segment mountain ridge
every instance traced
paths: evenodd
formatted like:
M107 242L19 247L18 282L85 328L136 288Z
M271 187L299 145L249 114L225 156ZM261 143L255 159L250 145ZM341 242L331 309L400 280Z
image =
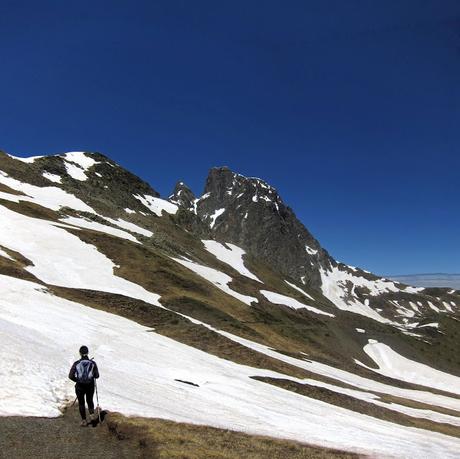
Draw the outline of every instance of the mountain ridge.
M63 312L77 324L89 315L99 326L89 340L109 371L122 372L114 380L107 378L108 406L121 407L128 413L152 415L160 404L163 418L231 427L230 419L239 419L243 427L251 426L252 433L268 433L265 414L255 420L242 414L270 410L269 399L291 407L283 415L296 420L285 425L274 414L270 420L283 437L354 450L344 439L360 425L369 429L369 438L355 438L359 452L375 452L374 440L379 437L379 454L389 454L398 450L389 435L375 432L395 432L398 438L413 435L413 444L404 451L428 452L424 437L432 432L442 433L445 443L435 436L429 437L445 453L455 440L458 408L454 375L460 376L460 363L457 352L460 292L447 289L410 287L334 261L296 217L275 189L258 178L247 178L226 168L211 169L203 194L197 198L183 182L178 182L169 200L161 198L153 187L105 157L73 152L49 158L23 160L0 154L0 281L8 295L0 300L1 318L19 355L25 355L16 361L5 355L7 364L28 366L28 337L41 332L67 343L56 350L58 368L72 344L58 327L49 327ZM127 345L143 361L134 363L136 383L148 401L142 401L136 392L120 397L120 385L126 376L123 369L113 369L110 354ZM237 383L244 408L229 402L220 407L230 416L220 421L212 407L224 402L226 389ZM182 400L190 411L184 411L176 401L185 388L174 380L193 381L195 391ZM306 411L327 420L322 432L304 414ZM346 428L333 421L337 410L349 417ZM60 385L55 389L59 395L51 405L57 409L65 393ZM15 317L20 316L26 333L16 334ZM161 378L155 379L154 366L150 366L150 348ZM151 385L169 396L158 401ZM19 387L12 401L30 389ZM296 429L287 425L308 424L308 430ZM26 310L16 306L30 296ZM417 427L424 435L412 433L406 427ZM46 377L40 372L33 375L33 382ZM207 406L202 417L190 415ZM212 397L213 390L222 402Z

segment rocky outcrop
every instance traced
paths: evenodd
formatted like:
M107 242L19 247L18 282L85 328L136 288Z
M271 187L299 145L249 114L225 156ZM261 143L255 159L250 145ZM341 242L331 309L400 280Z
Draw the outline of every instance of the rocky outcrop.
M325 269L335 262L297 218L291 208L285 205L275 188L258 178L248 178L233 172L228 167L212 168L208 175L204 195L196 202L196 211L203 221L207 222L216 239L237 244L242 247L250 254L266 262L282 273L308 285L319 288L321 281L319 273L320 266Z
M190 189L184 182L180 181L181 182L177 182L173 192L169 197L169 201L177 205L181 208L187 209L189 210L193 210L196 198L194 194Z

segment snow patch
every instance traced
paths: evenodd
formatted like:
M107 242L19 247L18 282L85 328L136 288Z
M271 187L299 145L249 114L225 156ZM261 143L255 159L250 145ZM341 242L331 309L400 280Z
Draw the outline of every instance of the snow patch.
M24 193L26 196L0 192L0 197L7 200L14 202L26 201L34 203L53 210L58 210L62 207L69 207L78 211L96 213L94 210L82 201L74 196L57 187L40 187L19 181L10 177L5 173L0 170L0 183L1 183L17 191Z
M231 289L228 285L233 280L230 276L215 269L195 263L191 261L177 258L171 258L185 267L189 269L213 284L214 285L221 290L246 304L250 306L252 302L258 302L257 298L256 298L241 294Z
M291 283L286 280L285 279L285 283L286 283L291 287L303 294L305 296L314 301L316 300L310 295L302 289L298 287L294 284Z
M117 226L125 229L142 235L147 237L151 237L154 233L150 231L130 222L128 222L120 218L116 219L114 219L107 217L103 217L104 219L113 224Z
M90 220L82 218L70 217L60 219L60 221L66 224L77 226L77 227L89 229L101 232L132 241L132 242L139 243L139 242L135 237L128 233L122 230Z
M210 217L211 220L210 225L211 230L214 226L217 218L224 213L226 209L224 208L223 208L216 210Z
M179 208L176 205L160 198L155 197L148 195L140 196L142 195L134 195L134 197L142 203L142 204L159 217L161 217L163 211L164 211L170 214L175 214Z
M425 325L421 325L417 328L430 327L435 328L439 328L439 323L437 322L432 322L434 323L423 324Z
M16 160L21 161L21 162L30 164L35 162L35 160L39 159L45 157L43 156L22 157L18 157L8 154L9 157Z
M62 183L62 177L58 175L47 172L43 172L43 177L55 183Z
M355 288L356 286L368 288L371 295L378 295L390 291L399 291L393 282L379 280L375 281L371 281L360 276L355 276L348 272L340 270L336 267L331 267L331 271L326 271L320 267L320 272L322 283L321 289L324 295L340 309L362 315L383 323L390 323L390 321L379 314L369 306L369 301L367 298L363 303L359 301L357 297L347 290L347 283L350 282Z
M367 354L379 367L379 369L371 369L374 371L388 377L448 392L455 394L460 395L460 377L455 376L432 368L427 365L419 363L402 356L396 352L387 345L370 339L368 344L364 346L364 350Z
M65 157L66 161L73 163L79 166L84 171L86 171L93 166L100 163L95 160L90 156L87 155L83 152L68 152L61 156Z
M260 293L269 301L274 304L283 305L287 306L293 309L306 309L317 314L325 315L331 317L335 317L334 315L323 311L314 307L301 303L295 299L278 293L265 290L261 290Z
M84 170L79 166L70 162L64 161L64 164L68 175L72 177L75 180L82 181L86 181L88 177L86 175Z
M237 246L226 242L226 246L214 240L202 240L206 250L213 254L216 258L230 266L241 274L249 278L262 283L264 283L245 267L243 257L246 253L244 250Z

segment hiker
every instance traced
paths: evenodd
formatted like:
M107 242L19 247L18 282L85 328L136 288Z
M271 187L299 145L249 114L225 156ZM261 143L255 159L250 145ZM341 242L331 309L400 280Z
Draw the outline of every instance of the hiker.
M79 350L81 358L74 363L71 368L69 374L69 378L76 383L75 390L79 404L79 411L82 419L81 426L87 426L90 422L95 420L94 405L93 398L95 387L95 378L99 378L99 372L96 362L88 357L88 353L89 351L87 346L81 346ZM86 421L85 396L90 416L90 420Z

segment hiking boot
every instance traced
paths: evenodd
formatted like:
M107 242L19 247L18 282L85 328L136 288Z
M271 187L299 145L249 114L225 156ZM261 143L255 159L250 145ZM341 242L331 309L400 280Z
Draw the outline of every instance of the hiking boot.
M81 421L80 426L85 427L89 424L88 423L86 419L85 419Z

